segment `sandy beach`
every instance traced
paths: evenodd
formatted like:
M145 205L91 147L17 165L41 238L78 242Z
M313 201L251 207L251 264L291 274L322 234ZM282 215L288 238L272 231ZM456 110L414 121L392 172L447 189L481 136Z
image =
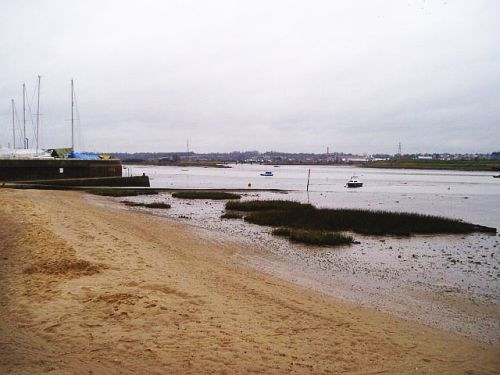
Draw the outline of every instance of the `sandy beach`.
M371 309L346 303L257 271L239 262L237 254L253 252L252 248L220 243L174 220L125 209L109 203L109 198L90 196L86 193L0 189L0 373L29 374L90 374L241 373L385 373L494 374L500 371L499 346L487 344Z

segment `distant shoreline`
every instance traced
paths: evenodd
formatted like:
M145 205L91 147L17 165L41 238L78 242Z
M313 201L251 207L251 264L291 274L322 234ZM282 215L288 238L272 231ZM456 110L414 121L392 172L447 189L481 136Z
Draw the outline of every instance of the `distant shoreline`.
M476 161L462 160L416 160L404 159L402 160L394 160L382 161L346 163L284 163L280 162L272 163L243 163L239 162L238 164L252 164L266 166L312 166L353 167L391 169L405 169L428 170L472 171L500 172L500 161L492 160L480 160ZM141 161L129 161L125 160L121 162L125 165L169 166L184 167L224 168L232 168L231 164L236 164L236 161L189 161L191 160L173 162Z
M217 168L233 168L227 164L227 162L211 161L190 161L166 162L150 161L122 160L122 165L138 165L161 166L166 166L189 167L194 167Z
M408 160L404 159L402 160L378 161L364 164L363 167L372 168L401 169L418 169L441 170L475 171L497 172L500 171L500 161L492 160L480 160L476 161L460 160Z

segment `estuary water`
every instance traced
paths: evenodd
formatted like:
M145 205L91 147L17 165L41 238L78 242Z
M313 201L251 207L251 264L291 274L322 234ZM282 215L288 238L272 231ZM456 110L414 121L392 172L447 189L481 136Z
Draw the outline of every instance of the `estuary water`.
M201 189L201 188L224 189L247 189L249 183L253 189L280 189L289 191L288 199L311 203L319 207L365 208L416 212L448 216L474 222L478 224L500 228L500 179L494 179L492 172L433 171L429 170L379 169L331 166L282 166L278 167L259 165L239 164L226 168L147 166L132 165L126 166L135 176L144 173L150 177L152 187ZM344 186L352 175L358 176L364 184L363 188L349 189ZM308 170L311 169L309 193L306 192ZM273 171L274 177L259 176L266 171Z

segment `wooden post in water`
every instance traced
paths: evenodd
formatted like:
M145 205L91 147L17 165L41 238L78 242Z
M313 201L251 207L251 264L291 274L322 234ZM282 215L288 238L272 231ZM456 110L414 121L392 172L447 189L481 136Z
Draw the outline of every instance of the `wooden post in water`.
M308 172L307 187L306 191L308 192L309 190L310 178L310 174L311 170L309 168Z

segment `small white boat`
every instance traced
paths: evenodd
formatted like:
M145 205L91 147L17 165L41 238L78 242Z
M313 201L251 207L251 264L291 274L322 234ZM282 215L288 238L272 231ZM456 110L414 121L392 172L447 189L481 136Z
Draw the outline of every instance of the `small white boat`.
M363 185L363 184L359 179L357 176L352 176L347 183L346 187L347 186L349 188L353 188L362 187Z
M271 171L267 171L265 172L260 174L260 176L271 177L273 176L273 173Z

